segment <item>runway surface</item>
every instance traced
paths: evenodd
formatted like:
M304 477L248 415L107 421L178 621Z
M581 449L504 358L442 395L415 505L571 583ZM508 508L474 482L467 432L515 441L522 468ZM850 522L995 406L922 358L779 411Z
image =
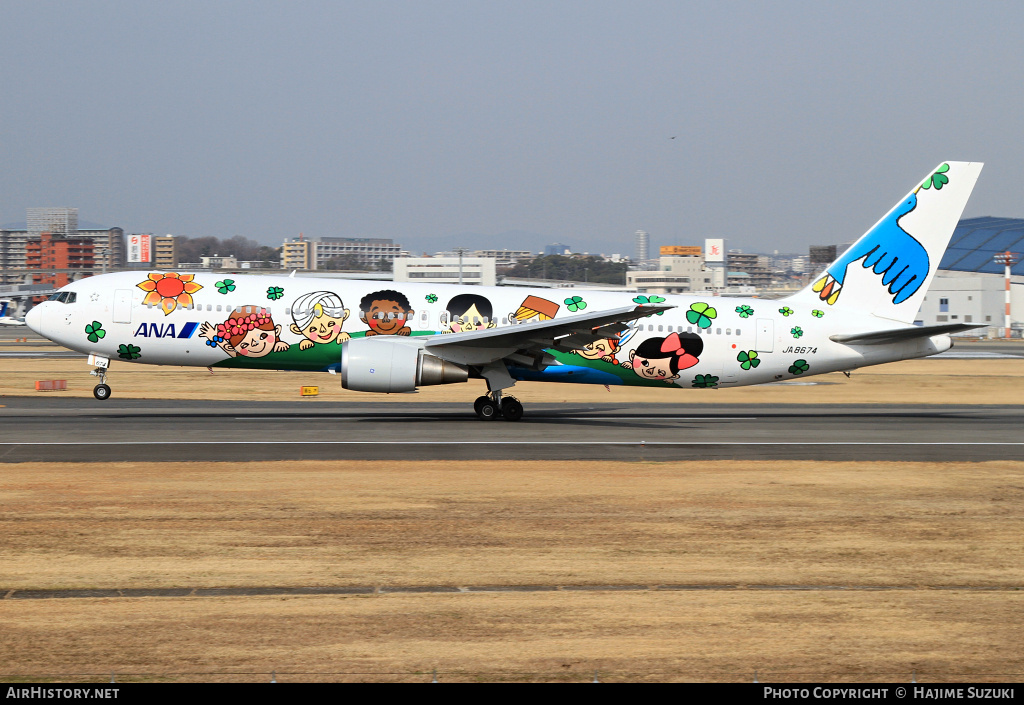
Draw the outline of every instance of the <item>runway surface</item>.
M269 586L214 588L200 588L196 587L96 589L87 588L42 590L36 589L0 591L0 599L28 600L43 599L128 598L151 597L212 597L354 595L404 593L499 593L522 592L599 592L604 591L637 592L692 591L701 592L724 591L912 591L946 590L953 591L1018 592L1023 588L1017 585L997 586L931 585L766 585L706 584L662 584L656 585L626 584L516 585L461 586L439 585L391 586L336 586L302 587Z
M1024 406L804 405L743 405L537 404L529 406L521 422L479 421L468 404L287 402L283 403L142 400L6 397L0 410L0 462L63 461L245 461L268 460L643 460L647 461L737 459L941 461L1024 460Z

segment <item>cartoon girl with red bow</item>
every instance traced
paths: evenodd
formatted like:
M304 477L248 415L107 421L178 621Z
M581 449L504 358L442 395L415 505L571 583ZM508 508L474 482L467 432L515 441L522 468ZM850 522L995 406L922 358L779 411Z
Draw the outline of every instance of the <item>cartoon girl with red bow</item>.
M678 371L694 366L699 362L698 356L702 353L704 345L701 337L693 334L683 334L673 333L664 338L650 338L644 341L635 349L629 352L629 360L621 363L622 367L633 370L638 376L644 379L664 381L668 383L679 378Z

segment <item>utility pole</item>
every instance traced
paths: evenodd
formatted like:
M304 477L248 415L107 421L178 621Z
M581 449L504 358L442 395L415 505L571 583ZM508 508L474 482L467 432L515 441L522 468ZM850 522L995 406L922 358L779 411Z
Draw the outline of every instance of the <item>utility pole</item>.
M458 284L461 285L463 284L463 256L467 248L461 247L456 247L455 250L458 255Z
M1011 309L1011 267L1020 261L1020 254L1007 251L994 255L994 260L998 263L1004 265L1005 281L1005 308L1004 331L1004 338L1008 341L1011 337L1012 332Z

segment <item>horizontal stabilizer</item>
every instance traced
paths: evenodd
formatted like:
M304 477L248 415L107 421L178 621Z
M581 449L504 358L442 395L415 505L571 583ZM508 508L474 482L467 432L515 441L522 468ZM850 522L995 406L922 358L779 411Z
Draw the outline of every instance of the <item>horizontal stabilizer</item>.
M830 340L847 345L878 345L899 342L938 335L955 333L978 328L986 327L986 325L960 324L946 324L930 326L918 326L865 333L830 336Z

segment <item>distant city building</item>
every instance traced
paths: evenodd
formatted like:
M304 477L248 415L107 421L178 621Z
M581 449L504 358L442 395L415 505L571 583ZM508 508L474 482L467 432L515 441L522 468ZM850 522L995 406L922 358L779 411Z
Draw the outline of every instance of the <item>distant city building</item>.
M45 231L55 236L76 237L87 237L93 242L95 267L111 271L123 267L125 256L124 234L122 228L96 229L78 229L77 209L63 208L34 208L28 209L27 227L23 229L0 229L0 284L19 283L25 278L24 272L10 271L27 269L26 244L30 238L38 238ZM55 231L44 229L48 223L56 227Z
M545 256L560 255L566 255L571 254L571 250L570 246L560 243L553 243L545 247L544 254Z
M393 281L398 282L415 282L452 284L460 282L460 266L459 257L441 256L443 257L400 257L393 260ZM461 261L461 282L466 285L477 285L492 286L496 285L496 259L487 257L478 257L462 256Z
M649 257L649 233L643 230L637 230L634 234L634 251L635 257L634 261L639 265L645 264Z
M315 239L306 239L302 237L295 239L285 239L282 248L282 267L286 269L332 269L331 260L343 261L348 260L361 267L377 267L383 259L390 263L401 254L401 247L388 238L360 238L326 237Z
M359 238L325 237L311 241L313 250L313 269L324 269L327 262L332 259L350 256L354 256L360 265L376 267L382 258L390 262L400 255L401 247L388 238Z
M676 256L702 256L703 252L701 246L661 246L659 249L661 257Z
M511 266L516 264L521 261L531 261L535 256L530 250L514 250L502 249L500 250L477 250L472 252L470 256L491 258L496 259L496 266Z
M74 272L69 270L91 270L95 265L93 239L86 237L70 237L43 232L37 237L30 237L26 244L26 269L40 270L32 275L32 284L49 284L56 288L62 287L74 280Z
M635 288L639 293L676 294L710 290L712 286L712 273L706 270L704 259L700 247L690 247L684 248L676 246L671 248L660 248L664 252L691 252L696 254L664 254L659 258L657 271L632 270L626 272L626 286L631 289Z
M155 269L174 269L178 267L178 261L177 240L174 236L169 235L165 236L157 236L153 238L153 264Z
M201 257L201 267L204 269L220 269L224 268L231 269L235 269L239 268L239 264L237 258L233 256L222 256L218 255Z
M296 239L285 239L282 246L281 257L282 268L288 270L306 270L313 269L313 264L314 260L312 256L313 249L309 240L305 240L301 236Z
M27 208L27 229L30 235L38 236L44 232L69 237L77 236L78 226L78 208L50 207L46 208Z
M837 245L826 245L824 246L811 246L809 249L809 269L811 274L816 274L822 271L837 258Z
M727 284L731 286L743 285L764 288L771 286L773 279L773 269L770 257L753 253L744 253L737 251L731 251L726 254Z

